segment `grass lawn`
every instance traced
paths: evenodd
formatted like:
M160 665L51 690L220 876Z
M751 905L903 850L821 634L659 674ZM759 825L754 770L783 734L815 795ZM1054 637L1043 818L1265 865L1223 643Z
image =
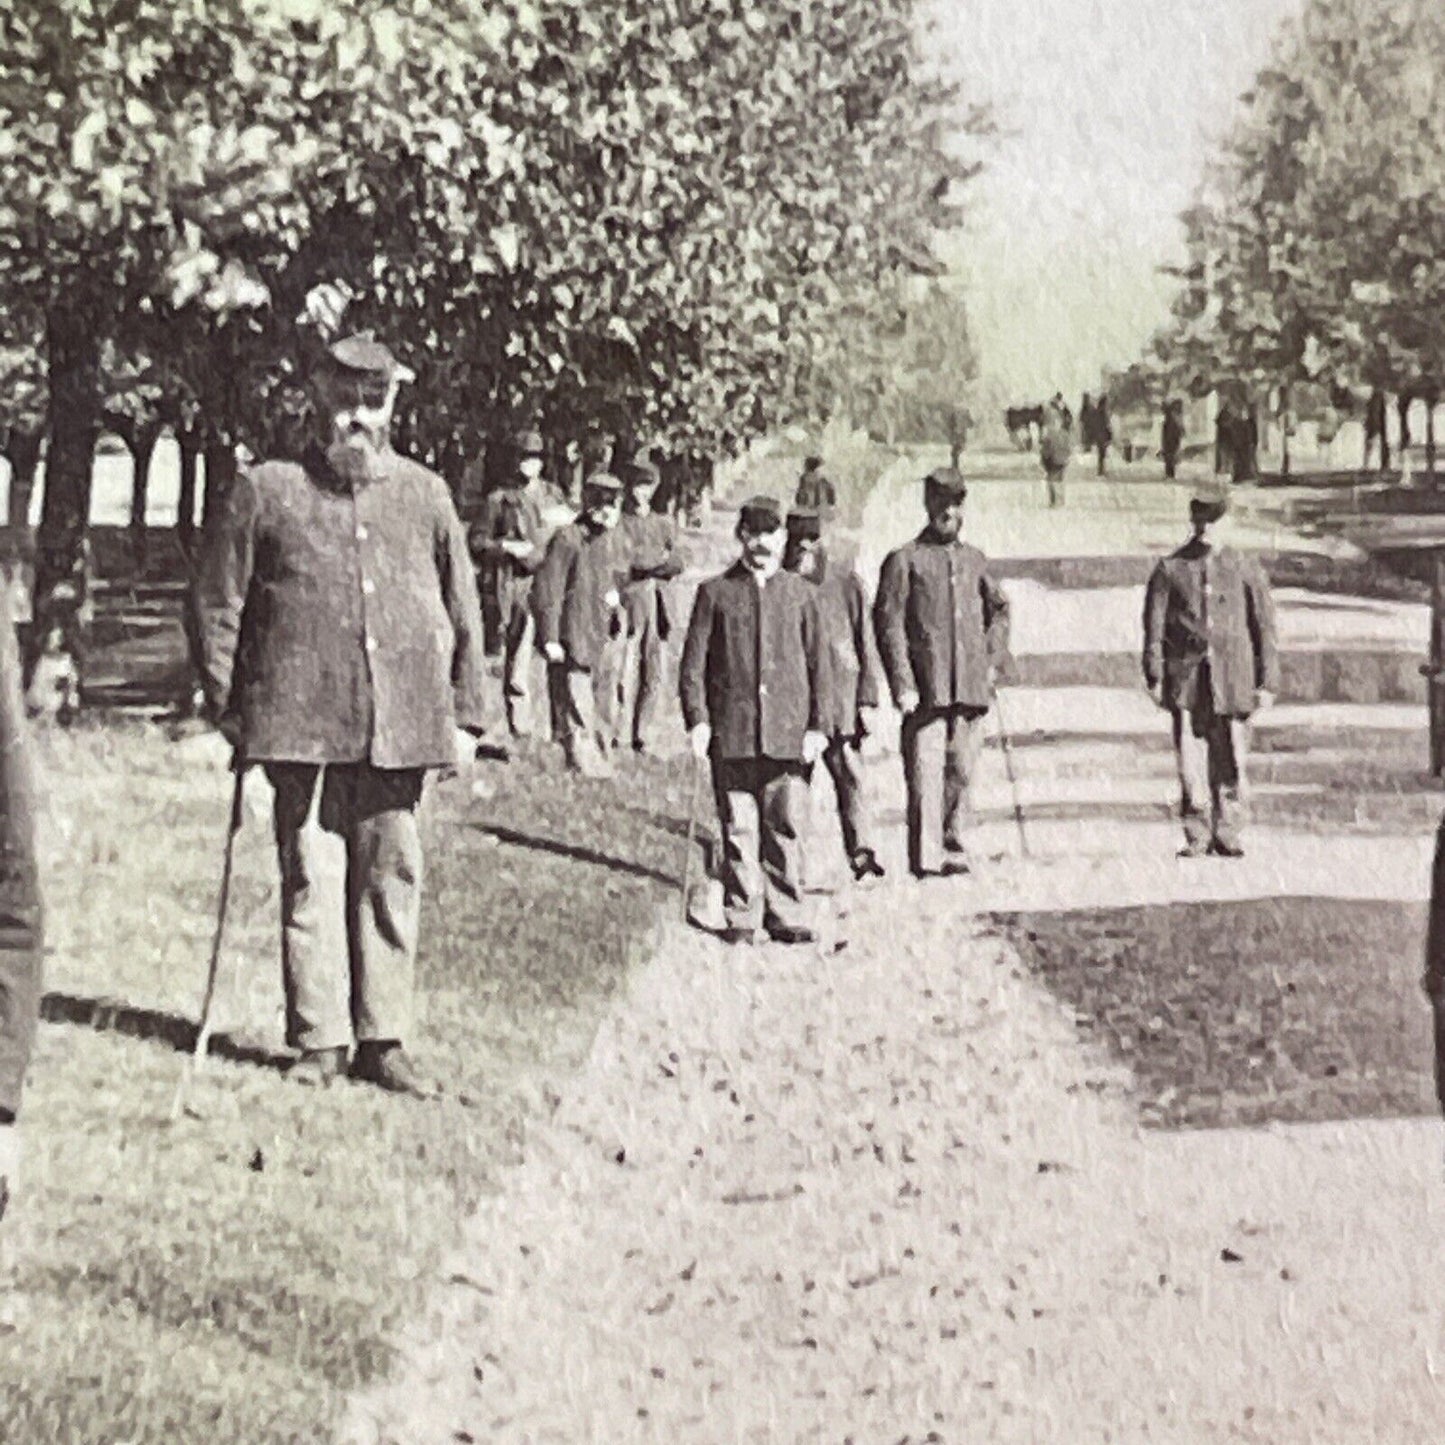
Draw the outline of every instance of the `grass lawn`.
M60 1442L324 1442L340 1395L388 1367L387 1334L420 1292L462 1217L516 1154L525 1115L545 1098L547 1079L578 1060L605 1005L648 949L655 912L678 865L686 767L648 761L617 785L563 778L551 753L485 770L498 789L485 803L451 783L430 799L418 1056L452 1091L435 1105L394 1100L350 1083L311 1093L287 1083L273 1064L215 1061L192 1092L200 1117L166 1121L204 979L230 780L212 753L168 744L154 727L110 720L42 739L52 800L47 820L50 1017L94 1021L43 1024L26 1105L27 1176L6 1230L30 1320L23 1335L0 1341L0 1439L8 1445ZM261 1060L280 1047L275 868L261 780L252 778L257 804L240 837L228 960L247 982L221 1020L242 1052Z
M1039 978L1074 1012L1080 1034L1131 1067L1143 1121L1156 1126L1217 1126L1434 1112L1429 1012L1420 984L1425 905L1308 897L1282 898L998 916L995 921Z

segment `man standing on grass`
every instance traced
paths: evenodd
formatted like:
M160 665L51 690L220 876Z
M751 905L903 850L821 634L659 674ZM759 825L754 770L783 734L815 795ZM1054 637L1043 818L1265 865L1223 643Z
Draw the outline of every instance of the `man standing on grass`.
M825 751L826 659L819 621L818 588L802 577L781 569L786 537L783 515L774 498L758 496L743 504L736 529L742 555L726 572L701 584L695 601L681 662L680 693L684 720L695 759L709 761L723 840L724 938L734 943L753 942L760 924L772 940L787 944L810 943L816 936L803 917L802 832L807 810L809 770Z
M21 662L6 589L0 586L0 1221L16 1189L21 1155L18 1121L23 1087L35 1039L42 989L42 916L35 831L36 793L21 688ZM18 1327L8 1279L0 1278L0 1334Z
M569 768L586 777L604 777L612 771L606 751L615 735L616 712L615 697L623 630L621 588L628 571L628 557L617 529L621 513L621 483L616 477L599 471L583 484L582 511L576 521L559 529L551 538L534 583L533 600L537 641L547 660L550 693L560 717L561 739Z
M833 783L845 850L856 882L885 876L874 846L862 764L862 740L873 731L880 692L878 663L869 618L869 601L865 585L855 569L827 555L822 542L822 519L816 511L795 510L787 517L787 547L783 566L817 585L821 633L828 660L826 697L822 728L828 740L823 759Z
M972 870L964 839L970 820L970 786L983 741L984 720L992 702L995 673L1005 665L1008 652L1009 605L982 552L961 539L966 482L954 469L931 472L924 483L928 523L917 538L891 553L883 563L874 613L878 647L895 706L903 716L901 741L905 771L909 865L915 877L962 875Z
M303 1081L326 1082L345 1071L352 1041L351 1076L399 1094L428 1095L404 1047L411 1030L422 867L417 816L427 770L462 766L472 758L484 715L484 645L476 586L462 526L442 478L391 450L390 429L399 385L409 376L386 347L364 333L334 343L312 377L315 428L300 460L263 463L238 478L214 529L200 573L197 601L208 712L236 749L236 765L261 764L273 789L282 896L282 955L288 1043L301 1052L292 1074Z
M654 511L654 501L661 479L658 468L647 460L635 459L627 469L627 504L618 529L628 558L628 581L621 594L626 620L626 643L622 663L619 696L619 729L627 731L634 752L647 752L647 737L661 688L664 644L673 627L665 585L682 572L683 564L677 545L676 525L670 517Z
M518 437L516 471L505 484L487 494L469 536L472 553L479 565L483 604L495 620L503 657L503 691L508 728L514 738L530 732L529 675L533 653L533 627L530 599L532 577L541 562L543 525L540 508L533 489L542 472L542 439L537 432L527 432Z
M834 484L824 471L822 458L815 455L806 458L796 491L794 505L799 510L829 513L837 507L837 492Z
M1144 613L1143 672L1154 703L1170 713L1181 788L1181 811L1186 841L1180 857L1241 857L1249 716L1270 704L1279 685L1274 612L1269 583L1257 560L1217 544L1213 532L1229 506L1224 495L1195 497L1190 504L1192 536L1181 548L1155 566L1147 586Z

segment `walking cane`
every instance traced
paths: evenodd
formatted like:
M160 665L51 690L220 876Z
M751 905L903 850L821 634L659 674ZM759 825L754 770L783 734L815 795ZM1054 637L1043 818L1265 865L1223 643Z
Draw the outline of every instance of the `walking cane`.
M682 880L682 905L684 922L689 922L689 903L694 865L695 840L697 817L700 801L703 766L702 761L694 757L692 761L692 778L687 822L686 843Z
M1014 815L1020 839L1021 855L1025 858L1030 857L1023 810L1013 758L1011 742L1003 711L1000 694L996 686L992 695L998 719L998 736L1012 798Z
M213 1014L232 879L236 838L241 828L244 815L243 784L244 770L239 758L232 758L234 779L215 923L206 984L198 1030L189 1065L178 1084L171 1110L172 1122L180 1116L189 1084L205 1059L213 1029Z

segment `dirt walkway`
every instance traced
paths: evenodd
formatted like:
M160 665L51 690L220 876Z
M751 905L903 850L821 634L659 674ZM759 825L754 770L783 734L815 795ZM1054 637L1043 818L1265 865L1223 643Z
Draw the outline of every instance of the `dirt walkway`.
M991 822L978 841L988 861L976 882L897 883L843 899L819 949L731 949L670 925L553 1115L535 1125L503 1195L470 1220L389 1385L353 1401L344 1438L359 1445L447 1442L923 1442L1419 1442L1437 1434L1445 1268L1440 1129L1432 1120L1170 1135L1139 1132L1118 1069L1086 1051L1066 1014L977 923L979 910L1295 893L1419 898L1428 854L1420 840L1261 833L1242 867L1175 862L1175 824L1087 819L1035 826L1026 860L1009 825ZM1095 698L1102 728L1065 702L1057 741L1019 752L1025 795L1035 801L1169 790L1168 756L1140 763L1123 782L1102 751L1152 717ZM980 782L982 803L1007 796L1000 753L989 753ZM896 759L873 767L884 811L899 807ZM1050 719L1060 700L1017 698L1019 716Z

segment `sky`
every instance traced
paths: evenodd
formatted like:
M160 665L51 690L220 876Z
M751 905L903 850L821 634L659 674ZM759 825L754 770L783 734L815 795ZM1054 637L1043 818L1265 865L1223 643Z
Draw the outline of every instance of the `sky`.
M944 245L944 258L964 274L984 374L1010 402L1039 402L1059 389L1072 397L1097 387L1102 368L1134 360L1166 314L1173 287L1157 268L1180 257L1179 212L1188 205L1214 142L1228 127L1238 98L1270 53L1272 35L1283 18L1299 9L1300 0L935 0L930 53L965 86L968 99L990 99L1004 134L969 193L970 219L965 232Z

